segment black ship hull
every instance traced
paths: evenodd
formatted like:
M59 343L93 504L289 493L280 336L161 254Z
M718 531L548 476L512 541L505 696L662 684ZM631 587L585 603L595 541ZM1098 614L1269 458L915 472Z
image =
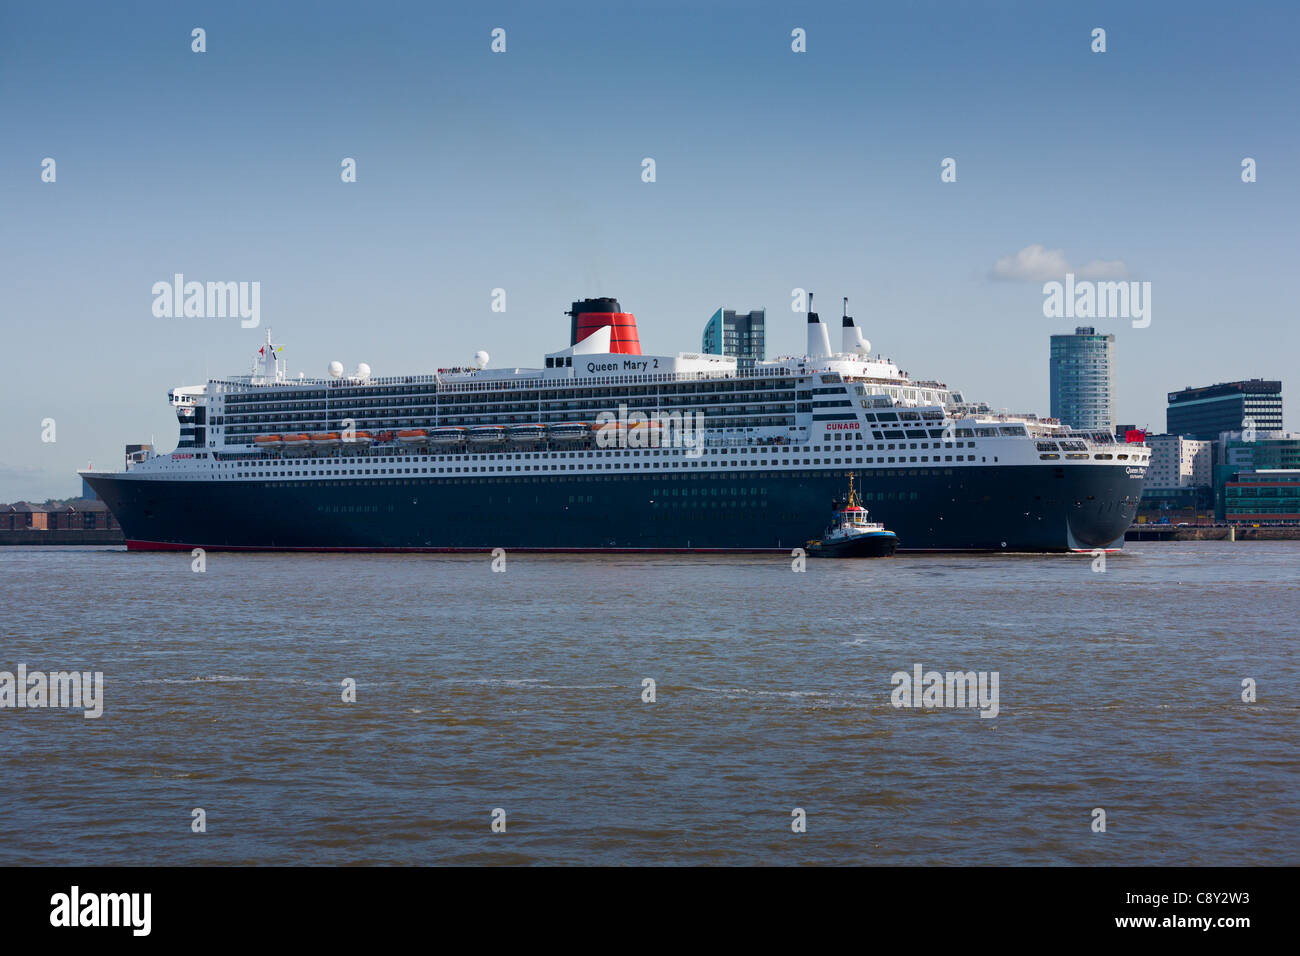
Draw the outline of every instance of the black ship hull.
M117 518L132 550L212 549L225 550L487 551L497 548L534 551L790 551L820 534L834 497L842 491L848 471L796 472L771 471L654 474L379 478L371 480L166 480L109 474L85 476ZM906 470L857 469L853 473L872 516L897 534L901 551L1060 551L1120 548L1141 494L1142 477L1116 465L1056 467L1046 465Z

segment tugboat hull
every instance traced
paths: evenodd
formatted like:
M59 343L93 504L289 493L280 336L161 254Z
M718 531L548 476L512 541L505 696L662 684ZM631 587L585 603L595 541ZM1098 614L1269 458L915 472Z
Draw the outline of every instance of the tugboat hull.
M837 558L880 557L892 556L897 549L898 537L889 531L864 535L846 541L828 542L812 542L807 549L809 556Z

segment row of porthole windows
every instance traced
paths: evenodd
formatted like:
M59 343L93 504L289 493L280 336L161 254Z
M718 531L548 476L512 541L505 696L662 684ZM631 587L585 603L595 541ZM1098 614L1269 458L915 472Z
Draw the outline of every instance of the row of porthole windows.
M622 449L614 451L587 451L551 453L473 454L468 457L468 461L552 460L560 459L567 460L587 458L597 458L624 457L629 451L633 457L638 457L642 454L641 450ZM347 461L352 464L361 465L376 463L435 462L466 462L465 456L431 456L375 457L308 459L311 463L327 463ZM705 453L712 455L764 455L773 454L790 455L792 448L776 446L745 446L726 449L706 449ZM855 450L862 451L864 446L860 444L854 446L850 444L834 445L828 444L815 446L812 451L819 454ZM687 453L680 449L645 449L644 454L648 457L670 456ZM216 465L220 468L236 467L236 463L242 460L248 460L243 456L235 456L232 460ZM279 463L285 459L255 459L254 462L271 463ZM895 445L880 444L879 450L895 450ZM869 444L865 446L867 451L874 451L876 446ZM921 450L928 448L928 444L920 443ZM799 460L797 456L789 462L798 464ZM955 443L944 443L944 447L953 447ZM963 442L957 442L954 447L963 447ZM916 449L918 444L913 442L909 448ZM294 470L294 474L304 474L307 472ZM935 450L941 448L937 441L934 445ZM907 445L901 444L897 447L902 450ZM976 443L970 442L969 447L974 448ZM974 460L974 455L968 456L968 460ZM857 463L863 463L863 459L857 459ZM957 460L963 460L960 455ZM786 463L784 459L779 463ZM805 465L809 461L804 459Z
M304 471L238 472L221 475L217 478L315 477L330 478L337 476L383 474L421 474L504 473L557 471L570 472L617 470L638 470L643 467L640 463L516 466L450 467L443 469L416 468L398 469L321 469ZM884 458L827 458L802 459L803 465L903 464L914 463L930 464L929 456L901 456ZM731 467L773 467L770 463L743 459L725 463ZM707 463L690 461L663 463L662 467L675 468L698 468ZM800 460L780 462L783 467L798 467ZM965 459L973 463L975 456L955 456L959 464ZM943 456L943 462L953 462L953 456ZM940 463L940 455L933 458L934 463ZM1059 456L1045 454L1042 458L1054 458ZM998 463L998 456L994 456L993 462ZM648 462L644 467L650 469Z
M675 496L680 495L684 496L707 495L717 496L722 495L742 496L749 495L759 496L767 494L767 488L749 487L737 487L733 486L729 488L723 487L679 489L675 488L652 488L652 496Z
M714 404L723 405L788 403L791 397L786 394L771 395L771 390L721 391L714 389L709 391L649 393L618 393L611 390L601 390L596 393L553 393L543 396L527 392L504 393L498 396L485 396L469 399L443 398L440 402L432 394L407 398L335 399L329 410L335 415L355 415L378 409L440 408L444 414L467 414L530 405L535 409L539 401L548 412L562 402L571 407L593 408L609 401L636 402L651 407L658 403L677 406ZM277 395L275 400L226 401L225 413L239 421L256 420L259 416L279 413L305 411L323 415L327 411L323 401L307 401L285 402ZM788 391L794 386L787 386L781 391ZM842 390L827 390L843 394Z
M578 476L520 477L452 477L436 479L424 478L383 480L347 480L325 483L330 487L391 487L395 485L413 485L420 486L450 484L517 483L592 481L623 481L626 476L576 475ZM953 469L936 469L882 470L862 472L867 477L874 476L896 478L901 477L952 476ZM265 488L305 488L315 486L320 483L292 481L263 482ZM783 477L823 478L834 477L848 472L791 472ZM659 477L655 480L692 479L706 478L702 476L687 476L668 475ZM766 493L760 490L759 495Z
M651 507L667 507L680 508L703 507L719 508L754 507L767 507L768 501L761 499L740 499L717 501L711 500L707 501L699 500L681 501L669 499L664 501L654 500L650 501Z
M559 452L486 453L449 455L370 457L310 458L302 460L314 463L344 461L354 465L363 465L375 463L438 462L544 460L621 457L630 453L632 457L688 454L685 449L629 449ZM812 453L819 454L859 451L918 449L918 443L880 444L877 450L877 445L846 442L835 444L828 441L805 449L795 449L789 446L761 445L705 449L704 453L710 455L796 455ZM976 447L976 442L959 442L933 443L933 449L947 448ZM221 456L229 461L247 460L246 456L237 453L232 456ZM281 462L287 459L256 458L251 460L263 462ZM930 447L928 442L920 442L919 449L924 450Z

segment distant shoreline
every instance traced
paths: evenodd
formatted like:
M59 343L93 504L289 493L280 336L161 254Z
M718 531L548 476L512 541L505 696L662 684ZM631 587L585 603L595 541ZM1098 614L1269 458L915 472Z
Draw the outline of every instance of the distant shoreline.
M1300 540L1300 527L1261 527L1257 528L1245 526L1225 527L1178 527L1170 525L1131 526L1125 534L1125 541L1144 541L1163 540L1184 542L1193 541L1229 541L1230 534L1235 531L1235 541L1287 541Z
M85 545L125 545L126 539L121 529L113 529L96 529L16 530L0 529L0 546L20 546Z

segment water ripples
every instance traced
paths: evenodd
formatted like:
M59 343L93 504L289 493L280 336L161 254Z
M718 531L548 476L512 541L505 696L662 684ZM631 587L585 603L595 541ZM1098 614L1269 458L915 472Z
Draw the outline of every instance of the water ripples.
M813 562L799 575L780 557L521 556L495 575L486 556L209 555L206 574L192 574L187 556L72 549L0 549L3 668L103 670L106 710L97 721L59 710L0 710L0 863L271 864L587 863L1222 864L1300 862L1297 634L1300 606L1294 543L1142 544L1092 574L1090 556L901 557L875 562ZM892 673L923 670L999 672L999 714L990 720L974 710L892 707ZM207 810L208 833L190 833L192 808ZM808 833L790 833L792 808L807 810ZM1093 808L1107 809L1108 833L1090 832ZM506 809L507 833L489 831L491 811ZM1244 678L1257 681L1258 703L1240 702ZM644 678L655 680L655 703L643 703ZM356 703L342 702L345 680L356 681Z

